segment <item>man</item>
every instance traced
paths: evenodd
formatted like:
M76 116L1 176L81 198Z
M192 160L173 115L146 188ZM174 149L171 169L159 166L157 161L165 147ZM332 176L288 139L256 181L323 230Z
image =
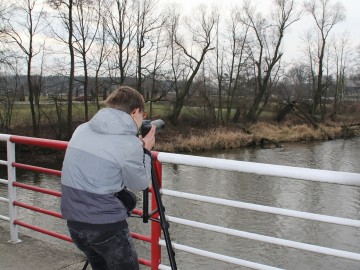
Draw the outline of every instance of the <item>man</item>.
M134 244L131 238L126 220L128 216L127 210L122 202L114 194L126 187L132 190L144 190L149 186L151 179L151 163L150 150L155 146L155 127L153 126L144 138L137 137L138 131L141 126L145 114L144 110L145 102L139 92L127 86L121 86L111 93L105 102L107 108L101 109L90 121L79 126L75 131L68 145L63 164L61 181L62 185L61 212L67 223L71 237L76 245L86 256L93 270L134 270L139 269L138 260Z

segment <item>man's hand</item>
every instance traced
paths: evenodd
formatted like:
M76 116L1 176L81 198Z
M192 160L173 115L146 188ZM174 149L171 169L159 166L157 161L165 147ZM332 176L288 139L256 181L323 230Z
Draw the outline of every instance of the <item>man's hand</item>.
M143 147L148 150L151 151L155 145L155 138L156 126L152 125L150 130L146 135L146 136L142 138L143 143L144 145Z

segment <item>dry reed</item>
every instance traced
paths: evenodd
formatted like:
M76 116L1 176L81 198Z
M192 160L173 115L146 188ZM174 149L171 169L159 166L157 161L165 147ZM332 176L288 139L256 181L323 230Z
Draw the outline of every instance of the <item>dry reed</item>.
M239 148L254 145L263 145L264 141L270 145L276 146L281 143L288 142L335 139L342 137L342 130L340 126L331 126L321 125L317 130L305 124L295 125L280 125L265 123L259 123L252 125L249 129L249 134L244 132L243 129L234 127L228 128L218 128L210 130L192 130L187 133L178 134L172 137L170 141L157 140L155 151L174 152L195 152L216 149L224 149Z

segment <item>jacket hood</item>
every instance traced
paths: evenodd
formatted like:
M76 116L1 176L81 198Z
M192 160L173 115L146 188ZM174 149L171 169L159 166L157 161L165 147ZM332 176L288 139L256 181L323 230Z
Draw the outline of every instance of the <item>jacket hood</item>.
M124 135L137 135L138 131L138 128L135 122L130 115L122 111L116 109L110 108L104 108L97 112L93 118L89 121L89 125L91 129L99 133L111 134Z

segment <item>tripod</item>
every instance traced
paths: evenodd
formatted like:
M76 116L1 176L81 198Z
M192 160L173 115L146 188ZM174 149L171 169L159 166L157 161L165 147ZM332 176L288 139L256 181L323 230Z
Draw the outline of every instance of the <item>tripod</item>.
M157 208L151 213L149 213L149 187L143 191L143 213L141 217L144 223L148 223L148 220L153 220L151 221L159 222L162 229L166 245L171 268L173 270L177 270L177 267L175 259L175 253L172 246L170 237L169 230L168 230L170 226L165 217L165 208L162 203L159 187L158 181L154 167L152 154L150 152L151 162L151 167L152 187L152 191L156 200ZM89 261L86 261L82 269L82 270L86 270L89 263ZM152 216L157 213L159 214L159 218L152 218Z
M148 189L143 191L143 213L142 217L144 223L147 223L149 219L156 222L159 222L161 226L166 244L168 256L169 257L170 265L172 270L177 270L177 267L175 259L175 253L172 246L170 237L169 230L168 230L170 226L168 222L165 217L165 208L162 203L159 187L158 180L154 169L153 158L151 155L151 163L152 187L152 191L156 200L157 208L153 212L149 214L148 209ZM151 217L153 215L158 212L159 216L159 219L155 219Z

